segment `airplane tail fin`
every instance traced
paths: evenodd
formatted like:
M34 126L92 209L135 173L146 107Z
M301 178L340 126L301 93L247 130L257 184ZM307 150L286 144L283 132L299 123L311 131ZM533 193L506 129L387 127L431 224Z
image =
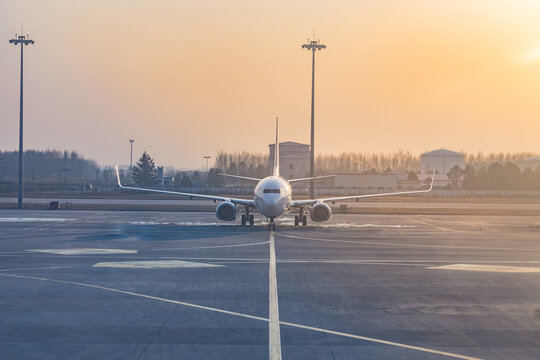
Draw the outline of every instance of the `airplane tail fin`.
M274 157L274 163L273 176L279 176L279 151L278 132L278 118L276 118L276 135Z

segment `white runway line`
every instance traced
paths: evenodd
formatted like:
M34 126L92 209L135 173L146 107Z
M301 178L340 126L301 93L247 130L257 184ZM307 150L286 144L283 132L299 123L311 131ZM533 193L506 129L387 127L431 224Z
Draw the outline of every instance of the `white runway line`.
M263 241L265 242L251 243L238 244L226 245L206 246L201 247L197 247L177 248L157 249L154 250L156 251L177 250L183 250L200 249L204 249L223 248L242 247L251 246L255 246L260 245L267 244L270 242L268 241Z
M91 266L96 267L121 268L148 269L158 269L181 268L191 268L214 267L223 267L224 265L202 263L192 262L177 260L160 260L156 261L126 261L104 262L100 262Z
M30 249L25 251L30 252L48 253L60 255L97 255L120 254L134 254L138 253L138 250L111 249L91 248L73 248L69 249Z
M473 232L471 231L463 230L459 230L451 229L440 226L426 222L413 218L407 218L408 220L412 221L443 231L460 233L465 232Z
M426 269L446 270L461 271L489 272L506 273L540 273L540 267L531 267L511 266L489 265L467 264L451 264L449 265L427 267Z
M71 266L52 266L50 267L42 267L24 268L6 269L0 269L0 271L16 271L33 270L37 270L54 269L67 268L71 268Z
M149 299L205 310L256 320L261 321L269 322L269 319L257 316L230 311L169 299L138 293L96 285L70 281L38 277L10 274L6 274L0 273L0 276L6 277L35 280L68 284L75 285L107 291ZM297 328L315 331L372 342L424 352L448 356L448 357L469 360L481 360L483 359L472 357L421 347L394 342L361 336L319 328L307 326L299 324L280 321L280 324Z
M295 235L288 235L280 233L276 235L291 238L312 241L328 242L345 243L355 244L362 245L371 245L394 246L412 247L427 248L434 248L457 249L487 250L517 251L540 251L540 249L532 249L510 248L502 248L480 247L461 246L447 245L418 244L396 243L375 242L367 241L334 240L299 236Z
M372 342L404 348L446 356L454 358L469 360L481 360L478 358L472 357L441 351L410 345L389 341L355 335L346 333L329 330L308 326L301 325L293 323L283 322L282 320L281 324L294 327L335 335L357 339Z
M5 218L0 218L0 222L13 222L11 223L17 222L21 222L25 223L32 222L64 222L76 220L77 219L61 218L17 218L3 217Z
M278 295L277 289L276 266L275 247L275 243L273 231L271 231L269 245L270 252L269 257L269 360L282 360L281 351L280 328L279 316Z

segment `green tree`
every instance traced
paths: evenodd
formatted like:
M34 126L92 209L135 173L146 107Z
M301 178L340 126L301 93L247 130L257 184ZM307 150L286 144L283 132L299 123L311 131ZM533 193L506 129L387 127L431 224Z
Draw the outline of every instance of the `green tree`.
M188 174L184 172L181 179L181 186L184 187L190 187L192 186L192 182Z
M463 178L462 187L467 190L471 190L478 189L478 178L477 171L471 166L467 166L463 172Z
M132 173L133 179L135 183L139 186L145 186L149 187L159 185L159 180L157 170L154 162L150 155L144 152L141 157L133 168Z
M457 165L454 165L447 174L449 180L451 185L454 189L458 189L459 186L459 182L463 174L463 170Z
M224 182L223 180L223 176L219 175L221 172L221 170L217 168L210 168L207 177L207 185L213 187L218 187L223 186Z

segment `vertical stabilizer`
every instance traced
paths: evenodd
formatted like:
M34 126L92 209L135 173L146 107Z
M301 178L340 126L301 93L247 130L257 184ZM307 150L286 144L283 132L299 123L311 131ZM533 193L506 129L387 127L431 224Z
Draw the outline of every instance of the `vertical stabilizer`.
M274 165L273 176L279 176L279 151L278 132L278 118L276 118L276 135L274 155Z

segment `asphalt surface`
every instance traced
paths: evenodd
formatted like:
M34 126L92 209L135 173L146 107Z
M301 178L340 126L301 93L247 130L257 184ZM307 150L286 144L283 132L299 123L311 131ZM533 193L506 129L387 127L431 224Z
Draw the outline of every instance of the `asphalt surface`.
M37 211L0 210L0 359L279 359L468 359L540 359L540 216L446 216L336 215L327 223L294 229L290 216L280 220L273 237L259 217L254 228L219 222L212 213Z
M540 210L540 200L525 201L519 198L515 199L509 198L500 198L496 200L490 199L475 198L463 199L460 202L453 199L441 199L426 201L429 198L422 196L417 197L407 197L405 201L399 200L389 201L388 199L374 200L365 199L360 202L354 202L342 203L352 208L357 207L367 207L375 209L384 208L409 209L421 207L427 209L440 209L442 204L446 209L462 209L464 208L473 210L495 207L502 210L525 210L536 211ZM70 203L74 205L130 205L153 206L213 206L212 203L204 200L191 200L186 198L168 199L159 199L137 198L132 199L120 198L57 198L52 197L48 198L24 198L25 204L47 205L52 201L60 201L60 203ZM17 204L17 198L8 198L0 197L0 204ZM248 196L241 196L231 195L231 197L252 198Z

